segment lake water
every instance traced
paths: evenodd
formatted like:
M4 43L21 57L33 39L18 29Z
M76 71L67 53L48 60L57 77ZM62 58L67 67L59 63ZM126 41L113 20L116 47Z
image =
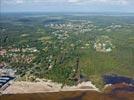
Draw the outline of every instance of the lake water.
M113 93L121 92L125 92L123 93L128 92L133 92L134 94L134 79L126 77L114 75L104 75L103 78L105 84L110 84L114 85L114 88L112 90ZM129 85L127 85L125 86L123 86L121 87L121 83L124 83ZM120 85L116 85L119 84L120 84ZM129 84L131 84L130 86ZM120 86L121 88L119 88Z
M133 84L134 86L134 79L126 77L114 75L105 75L104 74L103 79L106 85L107 84L115 84L122 83Z

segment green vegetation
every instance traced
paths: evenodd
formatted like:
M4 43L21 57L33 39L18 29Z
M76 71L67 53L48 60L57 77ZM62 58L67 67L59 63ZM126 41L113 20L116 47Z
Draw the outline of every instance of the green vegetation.
M102 87L103 83L102 76L106 74L114 74L126 76L130 77L134 77L134 26L134 17L120 16L114 17L116 16L85 16L87 17L79 16L71 16L54 15L50 20L51 14L44 17L34 17L16 16L18 15L10 16L5 15L1 17L0 26L0 51L2 52L6 51L4 55L0 54L0 63L6 62L5 63L12 68L17 69L17 75L20 75L20 80L25 80L25 76L29 77L33 76L32 81L34 81L33 77L34 78L46 78L60 83L72 85L80 81L80 76L82 75L90 80L99 87ZM111 51L107 52L106 49L111 46ZM96 42L101 47L94 47ZM109 43L107 47L105 47L105 43ZM61 16L61 19L57 19Z

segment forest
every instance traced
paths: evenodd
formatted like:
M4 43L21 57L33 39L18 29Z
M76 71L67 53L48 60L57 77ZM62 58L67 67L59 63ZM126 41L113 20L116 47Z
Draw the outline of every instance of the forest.
M129 77L132 78L134 77L134 22L134 16L130 16L100 15L91 15L83 16L83 14L78 16L74 14L48 14L50 13L42 14L12 14L3 14L0 18L0 64L4 63L8 67L17 70L16 75L19 76L18 80L29 81L35 81L36 78L49 79L55 82L71 85L77 84L80 82L89 80L93 82L97 87L101 87L105 84L103 80L103 75L111 74Z

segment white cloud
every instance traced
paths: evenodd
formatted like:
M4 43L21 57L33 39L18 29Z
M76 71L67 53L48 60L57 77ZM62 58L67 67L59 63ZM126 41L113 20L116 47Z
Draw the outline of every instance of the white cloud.
M77 3L81 0L68 0L69 3Z
M16 0L17 5L18 4L21 4L25 2L22 0Z
M74 4L86 4L84 5L91 4L96 4L97 3L111 5L111 4L114 5L118 5L116 4L123 5L134 3L134 0L0 0L4 3L9 3L13 4L14 3L18 4L27 3L44 3L45 4L50 3L48 4L52 3L56 3L54 4L58 3L62 3L65 4L63 3L67 4L65 3Z
M134 2L133 0L67 0L68 2L73 3L79 3L83 4L96 3L100 3L113 4L127 4L133 2Z
M1 0L2 3L9 4L21 4L25 2L25 0Z

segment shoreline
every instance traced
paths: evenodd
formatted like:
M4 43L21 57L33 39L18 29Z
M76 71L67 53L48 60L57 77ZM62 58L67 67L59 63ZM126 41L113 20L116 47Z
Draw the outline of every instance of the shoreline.
M119 92L115 94L116 93L106 93L94 91L61 91L57 92L50 92L44 93L46 92L40 93L31 93L15 94L4 94L1 96L0 96L2 99L3 100L18 100L19 97L19 100L123 100L121 99L126 100L133 100L134 94L134 93L119 93Z
M68 86L66 85L62 88L61 89L62 84L50 81L49 79L47 82L28 82L24 81L18 82L17 81L12 83L12 84L3 91L2 90L2 94L16 94L31 93L44 93L57 92L61 92L66 91L64 92L75 91L95 91L100 92L98 88L94 87L96 86L94 85L89 81L80 83L78 85L74 86Z
M2 95L19 95L20 94L21 95L21 94L44 94L44 93L75 92L77 91L77 92L98 92L98 93L104 93L100 91L94 90L94 89L70 89L70 90L57 90L57 91L40 91L40 92L29 92L29 93L13 93L13 94L10 94L8 93L8 94L5 93L5 94L2 94ZM0 96L1 96L1 95Z
M80 91L78 92L87 91L95 91L99 93L108 92L115 90L115 92L118 91L125 91L125 90L129 92L130 91L134 92L132 89L134 88L134 86L131 84L123 83L113 84L109 84L105 85L102 91L93 84L92 83L91 81L82 82L76 85L70 86L66 85L62 87L62 84L60 83L50 81L52 80L43 79L39 79L35 82L23 81L15 81L9 84L9 86L4 90L0 92L2 94L19 94L40 93L45 93L62 92L69 92Z

